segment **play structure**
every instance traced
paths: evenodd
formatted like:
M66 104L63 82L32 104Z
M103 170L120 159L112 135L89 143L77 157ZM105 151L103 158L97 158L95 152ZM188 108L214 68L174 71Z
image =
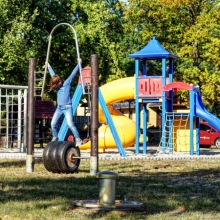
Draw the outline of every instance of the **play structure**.
M171 153L174 151L189 151L192 156L196 151L196 155L200 155L199 140L199 120L202 119L208 122L215 128L219 131L220 129L220 120L215 116L206 110L203 104L200 92L198 86L191 85L180 82L173 82L163 87L163 90L166 92L170 91L173 92L180 90L185 90L189 91L189 110L182 109L172 110L172 105L170 111L165 111L165 123L163 129L161 141L162 153L166 152Z
M98 130L98 145L99 151L103 151L108 148L117 148L122 157L126 157L125 147L135 146L136 155L140 153L140 115L141 109L143 116L142 124L143 132L143 144L142 153L146 155L147 149L147 103L161 103L162 117L162 134L160 144L161 153L173 153L173 151L189 151L191 156L195 153L199 156L199 118L206 120L220 132L220 120L207 111L203 105L199 87L181 82L173 82L174 71L173 70L174 60L179 57L169 52L161 46L157 39L154 36L149 43L142 49L135 53L128 55L135 60L135 73L134 77L129 77L113 81L98 88L98 96L99 108L98 115L100 126ZM68 130L66 119L64 119L58 134L59 142L49 143L44 151L43 158L45 167L48 171L73 173L77 169L80 163L80 150L90 150L91 146L90 141L78 147L72 142L65 142ZM77 87L72 98L73 116L83 95L86 94L90 95L91 77L91 68L87 66L82 70L80 63L80 75ZM113 107L113 104L121 101L135 99L135 107L136 121L131 120ZM189 91L189 109L174 109L173 97L175 92L180 90L185 90ZM149 67L152 60L161 66L160 71L162 72L153 73ZM63 24L62 22L52 30L49 40L47 56L46 61L48 61L52 34L56 28ZM73 27L64 23L64 25L70 26L75 34L77 53L78 60L80 59L76 33Z
M173 82L173 74L174 76L173 66L174 60L178 58L177 56L165 50L154 36L152 39L144 48L137 52L128 56L135 59L135 101L136 123L136 154L140 152L139 144L140 118L140 108L143 107L143 135L144 139L143 144L143 154L147 153L147 142L146 138L147 134L147 114L146 103L161 103L162 107L162 135L160 143L161 153L173 153L173 151L189 151L191 156L195 151L198 156L199 154L199 118L206 120L214 127L218 130L220 130L220 120L212 114L206 110L202 102L201 95L198 87L180 82ZM173 101L174 93L179 90L188 90L190 99L189 109L174 109ZM149 70L148 65L150 61L161 62L161 73L153 74ZM142 73L140 74L140 62L142 65Z

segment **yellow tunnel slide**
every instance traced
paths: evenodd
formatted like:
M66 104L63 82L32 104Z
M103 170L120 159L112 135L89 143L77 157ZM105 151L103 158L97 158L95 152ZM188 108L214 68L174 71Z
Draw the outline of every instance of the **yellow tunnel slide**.
M122 114L121 112L113 108L113 104L119 102L130 99L134 99L135 89L135 77L128 77L113 81L104 85L100 87L101 92L103 96L116 129L120 139L123 147L129 147L134 145L135 141L135 122ZM103 112L99 104L99 110L98 115L99 121L102 125L99 127L98 134L99 137L98 142L98 148L104 150L108 148L115 148L117 147L114 139L110 129L107 123ZM91 140L83 145L79 146L80 150L90 150Z

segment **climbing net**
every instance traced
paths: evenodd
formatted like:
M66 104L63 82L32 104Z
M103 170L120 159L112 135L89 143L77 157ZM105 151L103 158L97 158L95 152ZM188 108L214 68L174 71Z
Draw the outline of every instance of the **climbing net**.
M162 147L163 148L163 152L168 153L172 153L174 149L176 149L178 148L177 144L179 140L180 135L180 131L187 131L185 130L189 129L189 115L178 113L179 114L173 113L168 113L170 114L166 114L166 119L164 127L163 127L161 139L159 144L159 148L158 153L162 151Z

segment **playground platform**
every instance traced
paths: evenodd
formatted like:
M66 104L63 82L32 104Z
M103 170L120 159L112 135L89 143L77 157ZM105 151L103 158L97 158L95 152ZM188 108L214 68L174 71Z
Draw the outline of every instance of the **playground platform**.
M142 148L140 148L140 153L138 154L135 153L135 147L125 148L126 156L127 157L121 157L117 149L118 148L112 149L108 149L103 153L99 153L99 160L110 160L114 161L121 160L186 160L209 159L220 159L220 149L214 148L201 148L200 151L200 155L190 155L189 152L175 152L171 154L164 154L160 153L160 148L157 146L148 146L147 152L146 154L142 154ZM24 153L18 152L18 149L14 148L15 149L0 148L0 159L16 159L25 160L26 158L26 153ZM34 152L34 156L37 160L41 160L42 158L44 148L35 148ZM89 160L90 154L91 153L85 150L81 150L81 154L82 160Z

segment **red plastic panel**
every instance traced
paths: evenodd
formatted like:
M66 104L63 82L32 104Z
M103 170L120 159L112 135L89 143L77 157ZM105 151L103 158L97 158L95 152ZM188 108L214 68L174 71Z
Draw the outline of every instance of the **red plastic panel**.
M150 81L150 87L151 89L150 94L161 94L162 96L162 78L152 78Z
M139 96L143 96L156 95L162 96L162 78L140 78L138 79L139 87ZM169 83L169 78L166 78L166 83Z
M138 79L139 87L138 85L139 91L138 90L139 94L140 95L149 95L150 93L150 78L140 78Z

